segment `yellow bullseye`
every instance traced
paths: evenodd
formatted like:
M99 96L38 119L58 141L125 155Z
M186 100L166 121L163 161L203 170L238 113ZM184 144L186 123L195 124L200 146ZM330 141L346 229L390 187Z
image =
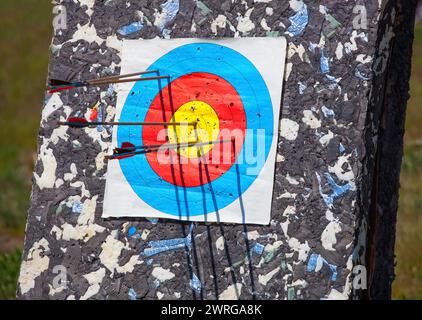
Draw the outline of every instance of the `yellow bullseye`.
M173 115L171 122L183 122L196 123L196 126L172 126L168 127L168 135L170 143L180 143L180 144L193 142L204 143L217 140L219 135L220 126L218 117L214 109L207 103L200 101L191 101L182 105ZM208 152L214 147L213 143L208 145L202 145L198 147L187 147L178 149L179 155L190 158L197 158L202 156Z

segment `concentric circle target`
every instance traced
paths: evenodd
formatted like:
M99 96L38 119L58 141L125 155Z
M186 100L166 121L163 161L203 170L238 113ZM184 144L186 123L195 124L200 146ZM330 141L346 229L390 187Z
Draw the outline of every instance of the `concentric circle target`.
M208 43L195 43L178 47L160 58L150 66L148 70L159 70L160 75L170 75L169 80L139 82L134 85L126 100L121 112L120 121L170 122L188 122L196 125L167 127L151 126L138 127L124 126L118 128L117 139L119 144L128 141L136 145L151 145L174 143L202 142L201 148L192 146L176 149L171 149L164 153L153 152L121 160L120 166L125 177L138 197L153 208L171 215L182 217L200 215L218 211L234 202L248 189L255 180L266 161L254 161L254 153L251 149L257 142L259 135L265 145L265 160L268 156L273 137L274 124L271 98L264 80L254 65L244 56L234 50L224 46ZM220 143L211 143L216 141L227 141Z

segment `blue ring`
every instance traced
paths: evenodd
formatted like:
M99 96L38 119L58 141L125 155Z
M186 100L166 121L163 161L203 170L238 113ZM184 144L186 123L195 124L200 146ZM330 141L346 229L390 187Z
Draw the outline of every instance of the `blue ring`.
M260 164L236 163L220 177L210 183L195 187L186 188L169 183L158 176L150 166L145 155L141 155L121 160L119 164L125 177L135 193L146 203L157 210L180 218L207 214L211 212L217 212L238 199L251 185L259 174L268 157L274 135L274 123L271 97L265 82L256 67L243 55L225 46L207 43L195 43L181 46L164 55L151 65L147 70L159 70L161 75L170 75L170 82L184 75L196 72L203 72L215 74L229 82L237 91L242 100L247 120L245 141L253 138L255 149L257 141L257 129L265 129L265 160ZM143 121L156 95L168 84L168 80L136 82L122 107L120 121ZM118 127L117 138L119 146L123 141L129 141L137 145L142 145L142 131L138 127L122 126ZM246 174L248 168L256 168L255 174ZM245 160L245 144L240 152Z

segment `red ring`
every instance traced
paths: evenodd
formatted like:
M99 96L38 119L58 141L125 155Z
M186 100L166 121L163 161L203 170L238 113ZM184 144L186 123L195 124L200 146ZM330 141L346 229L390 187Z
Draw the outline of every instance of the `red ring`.
M176 150L170 150L166 153L172 158L172 164L163 164L158 161L158 153L153 152L146 155L148 162L157 175L166 181L177 186L190 187L196 187L210 182L222 176L234 163L243 146L246 127L246 116L241 98L233 86L224 79L214 74L198 72L185 75L175 80L167 86L154 98L146 115L145 122L169 122L174 112L184 104L190 101L200 100L208 104L215 110L220 122L220 132L218 140L229 138L221 133L222 129L232 130L236 129L238 134L242 134L242 139L236 139L235 152L231 152L231 158L229 163L223 161L223 151L218 159L211 159L212 154L211 150L203 156L208 161L206 165L199 163L198 159L190 159L179 155ZM159 132L165 127L155 126L144 126L142 133L143 145L149 145L162 144L168 141L159 140ZM229 150L221 144L215 144L214 148L220 147L220 150ZM230 150L233 151L233 143Z

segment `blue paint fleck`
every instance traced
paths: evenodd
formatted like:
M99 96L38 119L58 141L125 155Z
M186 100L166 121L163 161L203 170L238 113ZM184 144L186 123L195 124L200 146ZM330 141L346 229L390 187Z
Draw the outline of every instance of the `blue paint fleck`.
M180 7L179 0L168 0L168 1L164 3L161 5L162 13L163 16L161 20L155 23L154 23L161 33L167 25L175 18L179 11Z
M137 295L136 291L132 288L130 288L128 292L128 296L129 300L137 300Z
M73 203L72 208L72 212L75 213L80 214L82 212L83 208L83 204L81 202L77 201L78 202Z
M328 208L332 208L335 199L344 195L347 191L355 189L354 184L350 183L350 182L342 186L338 185L334 180L330 174L328 173L325 174L328 184L332 190L332 194L330 195L324 194L322 189L321 178L320 176L317 172L316 174L319 185L319 192Z
M318 44L311 42L310 43L308 49L313 53L315 53L315 51L318 46Z
M196 275L197 274L192 273L192 279L190 281L190 286L195 292L200 293L202 289L202 285L200 280L199 279Z
M370 80L369 79L369 77L363 74L360 70L356 69L355 70L355 76L360 79L366 81Z
M311 272L315 270L316 268L318 257L320 255L316 254L311 254L311 255L308 261L307 268L307 272Z
M148 259L146 263L148 264L146 265L152 265L153 263L153 259Z
M109 85L107 91L107 96L112 97L114 95L115 91L115 89L114 85L110 84Z
M160 285L160 281L157 279L155 279L153 283L153 287L156 288L158 288Z
M139 31L144 27L144 23L141 21L138 21L122 27L118 30L119 35L126 36Z
M343 154L346 150L342 143L340 143L339 146L339 150L340 154Z
M323 264L328 266L332 272L331 279L331 281L336 281L337 277L337 266L334 265L327 262L321 255L317 254L313 253L315 254L311 254L307 266L307 271L310 272L315 271L318 263L318 260L321 259Z
M325 56L324 51L325 50L321 50L320 65L321 72L324 74L328 74L330 70L329 64L329 60L328 57Z
M97 121L100 122L104 121L104 111L102 106L101 105L98 109L98 114ZM101 125L97 126L97 132L102 132L104 129L105 128Z
M129 228L128 232L128 236L132 237L133 236L135 235L137 230L136 227L133 226Z
M290 24L291 23L286 32L289 36L293 37L297 37L302 35L308 23L309 18L307 6L303 3L301 7L297 13L291 17L289 18Z
M181 249L186 248L184 249L191 250L193 224L191 224L189 228L189 234L183 238L169 239L157 241L150 241L148 244L149 247L144 249L141 254L148 257L168 251L173 250Z
M154 225L158 223L158 219L156 218L147 218L148 222L149 221Z
M341 78L337 78L331 75L327 74L326 73L326 78L330 81L335 82L335 84L338 84L341 80Z
M305 85L301 82L298 83L299 87L299 92L302 96L303 95L306 88L307 88L306 85Z
M335 116L334 110L331 109L324 106L321 109L323 113L326 118L333 117Z
M262 254L264 250L264 246L262 244L258 243L256 243L252 248L251 250L252 252L257 254L260 255Z
M339 197L342 195L346 192L352 189L353 187L350 183L344 184L346 185L341 186L337 184L329 173L326 173L326 176L328 183L333 191L332 197L337 198L335 197Z

